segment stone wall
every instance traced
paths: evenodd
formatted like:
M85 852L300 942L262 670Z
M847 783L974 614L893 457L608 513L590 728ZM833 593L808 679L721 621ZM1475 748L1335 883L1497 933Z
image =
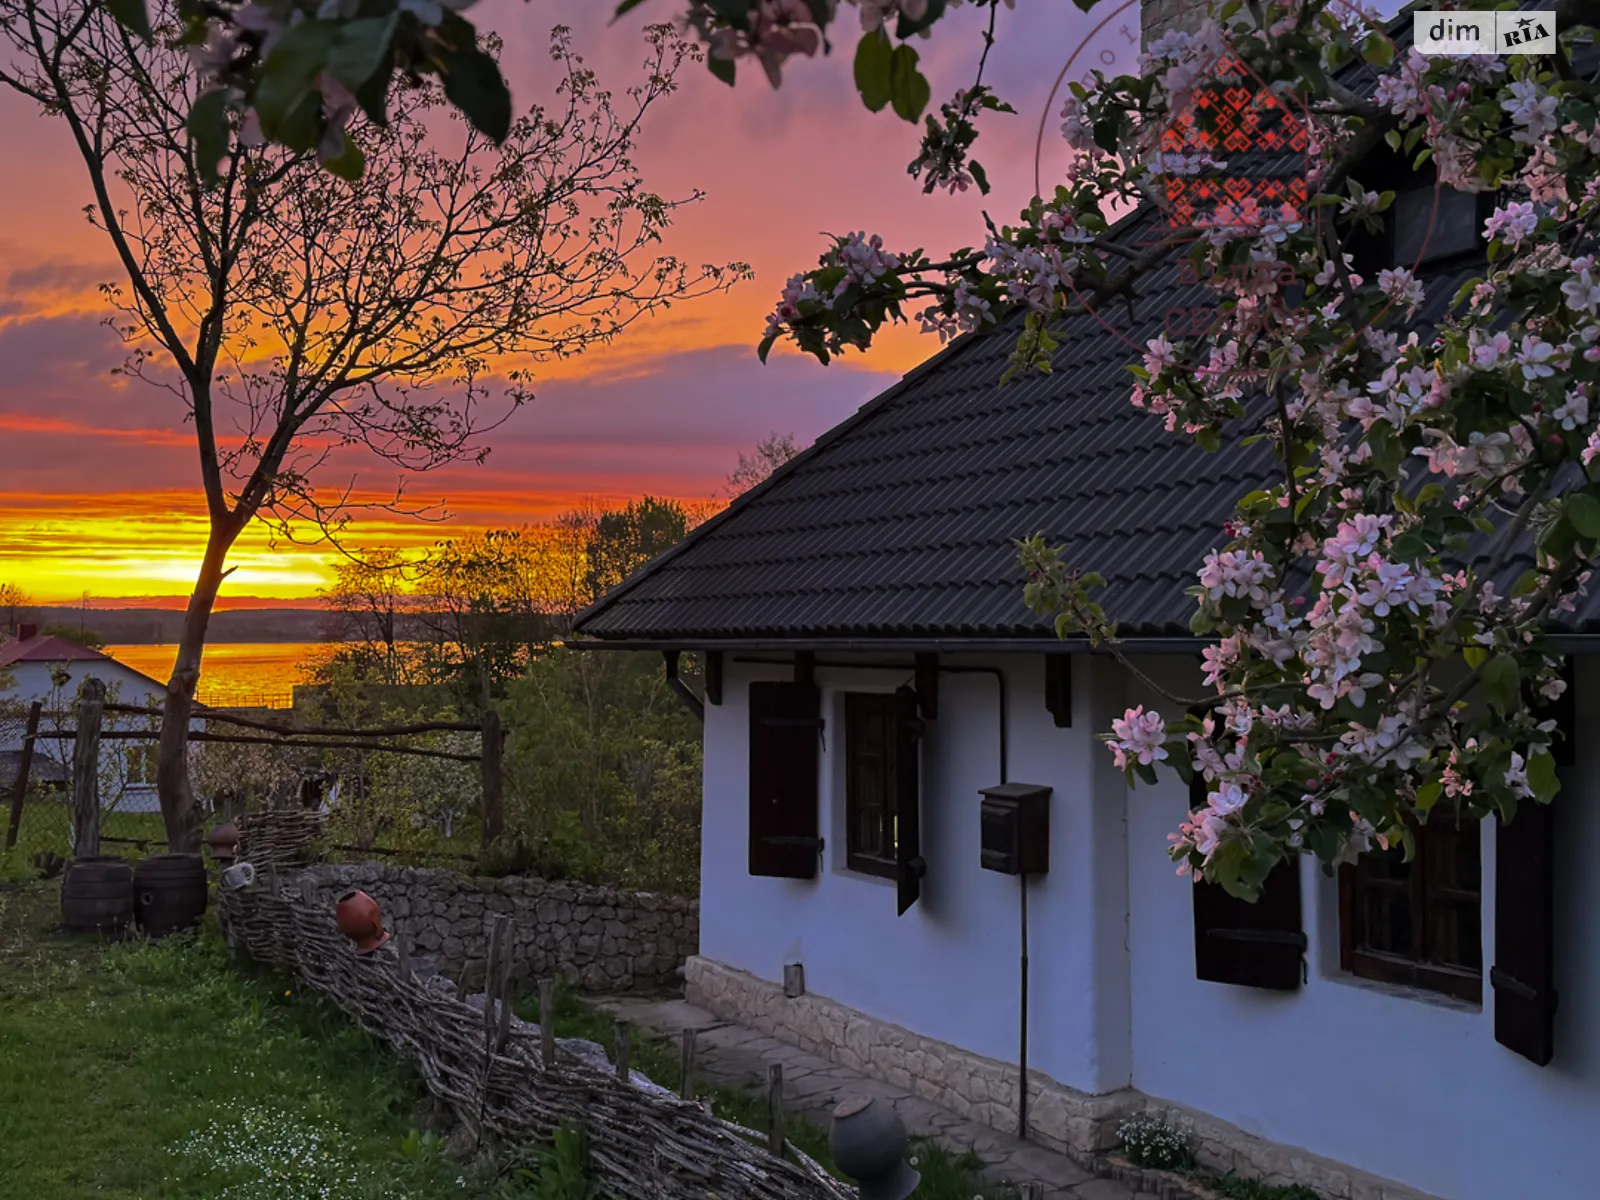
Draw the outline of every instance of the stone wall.
M512 946L513 978L522 981L554 975L589 991L606 992L673 984L686 959L698 950L698 903L664 895L518 877L494 878L469 877L445 870L367 865L320 865L307 870L319 892L331 901L353 888L365 891L381 906L387 930L403 934L411 953L430 957L447 976L481 987L493 915L504 913L515 921Z
M786 997L781 986L735 968L697 955L687 960L687 1000L723 1019L744 1024L844 1066L915 1093L959 1115L1007 1133L1017 1132L1017 1068L917 1034L814 994ZM1264 1140L1221 1120L1126 1089L1106 1095L1089 1095L1031 1070L1028 1109L1030 1138L1098 1168L1105 1166L1104 1155L1118 1146L1117 1127L1128 1116L1142 1112L1190 1136L1202 1165L1221 1174L1230 1170L1275 1185L1299 1184L1330 1200L1434 1200L1421 1193L1311 1153Z

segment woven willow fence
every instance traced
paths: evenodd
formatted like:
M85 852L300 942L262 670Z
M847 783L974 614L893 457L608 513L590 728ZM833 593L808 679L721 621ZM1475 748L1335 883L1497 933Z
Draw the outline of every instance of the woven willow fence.
M752 1142L765 1136L712 1116L698 1104L663 1091L637 1075L630 1084L611 1071L571 1054L556 1058L554 1037L511 1016L505 997L507 971L490 975L494 995L467 997L445 977L419 969L393 941L375 954L359 955L337 931L332 910L316 902L297 876L272 869L248 889L221 893L218 912L229 943L254 958L287 969L308 986L325 993L365 1029L415 1064L433 1095L448 1104L467 1128L515 1142L548 1141L561 1125L580 1127L587 1133L594 1179L602 1196L627 1200L851 1200L855 1193L791 1146L794 1163L775 1157Z

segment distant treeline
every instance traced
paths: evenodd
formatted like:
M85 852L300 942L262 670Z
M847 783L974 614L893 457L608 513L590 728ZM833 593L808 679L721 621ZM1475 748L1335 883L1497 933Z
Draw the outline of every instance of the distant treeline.
M81 627L98 634L107 645L140 645L175 644L180 638L184 612L153 608L91 609L84 611L77 607L29 605L20 619L39 626ZM212 615L207 636L208 643L286 643L322 641L330 627L328 613L320 608L227 610Z

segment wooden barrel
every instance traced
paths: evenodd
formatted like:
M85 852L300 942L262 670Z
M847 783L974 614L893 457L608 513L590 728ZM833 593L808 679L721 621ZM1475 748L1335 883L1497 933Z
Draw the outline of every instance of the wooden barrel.
M132 875L137 921L147 936L158 937L197 926L207 906L208 884L204 862L200 854L164 854L146 858L137 865Z
M135 903L134 871L129 863L113 856L92 856L70 861L63 874L61 888L61 906L63 926L70 933L97 933L109 935L121 933L134 917Z

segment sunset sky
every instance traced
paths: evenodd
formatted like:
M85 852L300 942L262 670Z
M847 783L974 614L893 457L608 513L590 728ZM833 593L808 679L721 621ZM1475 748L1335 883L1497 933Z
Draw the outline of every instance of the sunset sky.
M903 330L874 350L827 367L782 352L762 367L753 353L765 316L788 273L814 265L825 232L879 231L895 249L945 250L982 242L981 211L1008 222L1034 190L1035 142L1053 84L1082 42L1113 75L1132 66L1138 6L1107 0L1086 17L1068 0L1031 0L1002 14L989 74L1019 115L990 117L978 153L995 185L994 195L924 196L904 168L916 152L917 131L888 113L868 115L854 95L849 67L857 32L847 19L830 59L792 62L780 91L752 73L732 92L696 65L646 128L637 155L648 186L671 198L702 188L708 198L681 213L665 248L693 262L746 260L758 280L635 326L620 342L541 374L536 401L495 433L484 465L457 465L409 481L408 496L445 502L448 525L362 521L355 536L367 544L423 545L456 529L539 520L580 502L653 494L694 500L714 494L743 451L770 431L791 432L807 444L937 348L937 341ZM95 286L119 277L105 241L81 216L89 195L83 168L59 125L10 93L0 94L0 144L19 180L0 197L0 580L20 583L37 601L76 600L86 591L101 603L188 595L205 532L194 451L176 399L161 390L109 374L122 357ZM519 103L533 99L551 77L545 47L551 24L571 24L578 50L618 94L635 79L644 57L642 25L676 15L679 0L654 0L612 27L609 0L482 0L471 15L507 39L506 72ZM310 598L326 575L327 548L272 548L253 531L236 548L224 597ZM977 14L961 9L923 49L936 103L970 82L979 49ZM393 491L393 469L371 457L353 460L360 489ZM1065 160L1051 111L1042 170L1047 188Z

